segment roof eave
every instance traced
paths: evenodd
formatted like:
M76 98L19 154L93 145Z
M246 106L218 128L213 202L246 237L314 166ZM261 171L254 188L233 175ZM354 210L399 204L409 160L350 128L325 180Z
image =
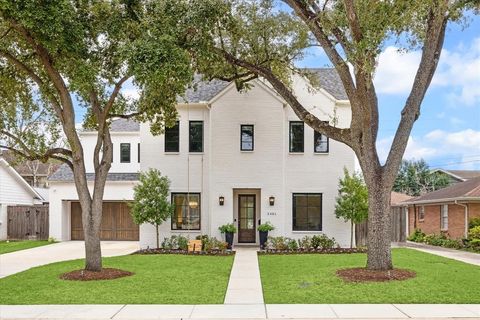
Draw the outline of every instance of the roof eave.
M449 202L462 201L480 201L480 197L467 197L463 196L461 197L457 197L445 198L428 200L408 201L401 203L406 206L410 205L425 204L432 204Z

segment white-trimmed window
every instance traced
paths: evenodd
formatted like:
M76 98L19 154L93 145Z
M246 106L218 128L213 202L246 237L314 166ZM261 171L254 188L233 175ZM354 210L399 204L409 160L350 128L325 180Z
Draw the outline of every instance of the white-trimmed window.
M441 205L441 230L448 230L448 205Z
M419 221L424 221L425 215L425 208L424 206L420 206L418 209L418 217Z

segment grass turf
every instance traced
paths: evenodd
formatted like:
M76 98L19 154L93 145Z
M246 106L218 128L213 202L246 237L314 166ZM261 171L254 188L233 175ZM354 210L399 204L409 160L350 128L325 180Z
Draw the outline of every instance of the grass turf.
M219 304L223 303L233 260L233 256L195 256L173 255L129 255L104 259L104 267L112 267L134 272L133 276L112 280L90 281L69 281L59 279L59 275L83 267L83 260L77 260L55 263L31 269L5 278L0 279L0 304L173 304Z
M271 304L284 304L305 303L309 304L362 303L480 303L480 267L410 249L393 249L393 261L395 267L413 270L417 273L417 277L409 280L371 283L346 283L335 275L336 270L345 268L362 267L366 265L366 254L298 255L260 255L259 260L265 302Z
M46 245L54 243L46 240L26 240L24 241L0 241L0 254L3 254L17 251Z

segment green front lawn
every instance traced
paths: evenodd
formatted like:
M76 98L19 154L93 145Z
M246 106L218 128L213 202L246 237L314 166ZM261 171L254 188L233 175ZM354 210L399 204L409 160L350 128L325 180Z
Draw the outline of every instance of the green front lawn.
M3 254L21 250L47 245L53 243L46 240L27 240L23 241L0 241L0 254Z
M417 272L417 277L409 280L378 283L346 283L335 275L337 269L366 266L366 254L343 254L321 255L317 254L301 255L260 255L259 260L265 302L271 304L284 304L307 303L313 304L358 303L480 303L480 267L409 249L393 249L393 258L395 267L409 269Z
M58 279L60 274L83 267L83 260L76 260L56 263L31 269L5 278L0 279L0 304L173 304L223 304L233 259L233 256L197 256L175 255L128 255L118 257L104 258L104 266L116 268L134 272L133 276L113 280L91 281L70 281Z

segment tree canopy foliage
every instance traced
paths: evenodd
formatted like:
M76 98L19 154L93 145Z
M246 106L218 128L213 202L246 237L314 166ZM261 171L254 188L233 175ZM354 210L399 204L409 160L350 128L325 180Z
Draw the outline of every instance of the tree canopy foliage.
M394 191L406 194L412 196L417 196L449 186L450 182L448 176L443 173L432 171L424 159L417 160L403 160L398 174L393 187Z

